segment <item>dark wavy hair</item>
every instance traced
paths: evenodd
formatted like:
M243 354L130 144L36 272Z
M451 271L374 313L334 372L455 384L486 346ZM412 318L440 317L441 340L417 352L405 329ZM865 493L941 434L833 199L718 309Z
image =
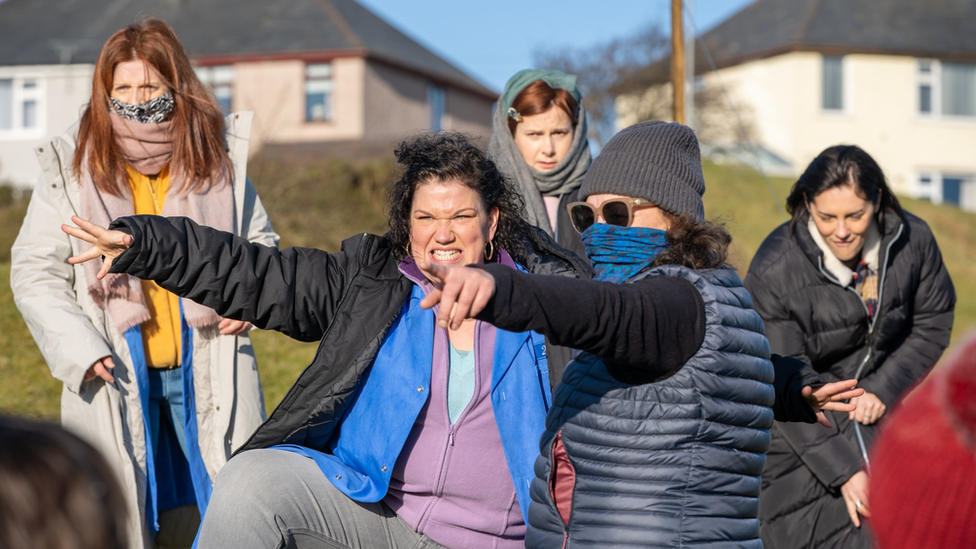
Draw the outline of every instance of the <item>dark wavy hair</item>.
M888 187L883 171L873 158L861 148L853 145L836 145L828 148L819 154L809 165L793 186L786 202L788 210L792 217L791 225L795 225L798 220L808 214L808 205L822 192L832 188L847 185L853 185L857 195L864 199L880 205L876 214L879 225L883 227L883 216L886 211L904 219L903 211L897 198Z
M668 243L668 247L656 257L651 267L666 265L678 265L697 270L715 268L728 265L728 252L732 239L722 222L706 221L701 222L661 209L670 225L666 235Z
M123 492L109 463L92 445L57 425L23 418L0 417L0 547L15 549L39 548L122 549L129 547L126 528L128 511Z
M498 226L494 240L496 246L503 248L519 263L524 264L526 260L525 237L530 229L523 216L524 201L511 182L506 179L491 160L463 134L455 131L446 131L433 134L423 134L400 143L395 152L398 164L404 169L402 175L392 186L388 194L388 221L390 230L387 236L393 247L395 256L399 261L405 257L410 238L411 212L414 194L419 185L427 182L456 180L478 193L487 212L496 207L499 212Z

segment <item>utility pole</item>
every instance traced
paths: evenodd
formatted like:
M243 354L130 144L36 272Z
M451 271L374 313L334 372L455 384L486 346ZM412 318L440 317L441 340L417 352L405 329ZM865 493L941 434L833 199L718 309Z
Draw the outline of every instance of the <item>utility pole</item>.
M673 94L673 116L675 121L686 125L685 90L685 55L684 34L682 10L682 0L671 0L671 45L672 49L671 62L671 79Z

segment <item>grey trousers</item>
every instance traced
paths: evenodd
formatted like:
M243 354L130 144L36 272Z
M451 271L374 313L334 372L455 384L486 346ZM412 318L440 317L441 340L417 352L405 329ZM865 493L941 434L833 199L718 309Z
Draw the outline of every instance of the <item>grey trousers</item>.
M311 459L286 451L266 449L246 451L230 460L217 476L214 491L200 531L198 547L204 549L232 547L236 548L421 549L447 549L425 536L415 532L384 503L361 503L353 501L334 487Z

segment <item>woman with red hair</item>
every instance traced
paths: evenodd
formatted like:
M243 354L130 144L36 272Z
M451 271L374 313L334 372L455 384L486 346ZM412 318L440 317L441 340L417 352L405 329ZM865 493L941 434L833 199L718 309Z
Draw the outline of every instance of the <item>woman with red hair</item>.
M489 147L489 154L505 175L515 180L526 202L526 217L530 224L540 228L555 238L558 243L585 258L585 252L579 235L569 220L567 205L577 200L577 192L591 163L585 112L575 76L552 70L527 70L519 72L509 79L496 105L493 120L493 132Z
M183 216L273 247L279 241L245 172L250 116L236 113L225 120L212 93L199 81L174 31L163 21L153 19L117 31L105 44L94 69L91 100L77 125L37 150L42 172L12 254L11 281L15 300L54 376L63 382L62 423L105 453L123 484L130 507L129 538L134 545L188 545L210 497L212 479L231 454L264 419L264 407L253 350L247 335L249 323L220 318L213 310L179 298L153 283L120 274L97 280L98 263L71 267L66 259L82 251L51 222L74 214L108 223L119 216L137 214ZM172 539L182 529L190 540Z
M493 130L488 153L501 171L515 182L525 201L525 215L527 222L551 235L559 245L572 251L586 262L586 254L579 232L574 229L567 207L578 200L578 192L591 163L585 110L575 76L552 70L525 69L515 74L508 81L493 113ZM546 345L550 358L550 375L553 387L559 382L563 367L572 358L572 349L550 344Z

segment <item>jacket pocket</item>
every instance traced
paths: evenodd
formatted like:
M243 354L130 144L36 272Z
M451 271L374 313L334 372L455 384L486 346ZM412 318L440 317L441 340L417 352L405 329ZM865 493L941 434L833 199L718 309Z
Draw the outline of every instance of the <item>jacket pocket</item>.
M559 516L565 525L569 526L572 508L572 500L575 487L576 477L575 469L569 459L563 444L560 431L556 436L552 444L550 458L550 466L549 495Z

